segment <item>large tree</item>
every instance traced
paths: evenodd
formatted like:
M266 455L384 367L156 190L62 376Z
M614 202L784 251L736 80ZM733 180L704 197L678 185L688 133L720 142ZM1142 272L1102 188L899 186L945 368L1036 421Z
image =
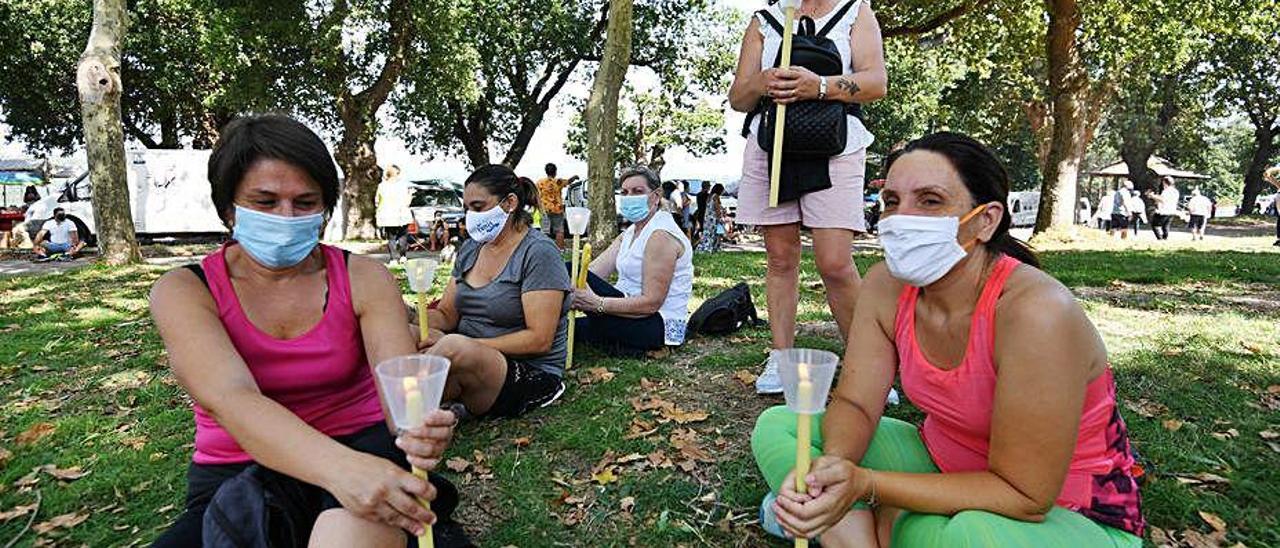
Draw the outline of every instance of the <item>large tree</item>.
M121 51L128 25L124 0L95 0L92 27L74 79L81 105L84 139L87 144L88 160L94 197L93 203L101 254L108 265L120 265L141 262L141 255L136 238L130 207L120 107L122 84L120 73Z
M610 0L608 15L609 20L603 56L598 68L584 114L588 147L589 204L596 218L591 231L591 240L605 246L616 234L616 220L613 195L615 164L613 155L618 121L618 107L619 93L631 62L633 0Z
M1273 2L1252 2L1240 3L1227 1L1232 9L1223 12L1230 17L1218 29L1219 35L1213 50L1211 75L1218 84L1215 96L1220 102L1243 114L1253 128L1253 151L1244 172L1243 192L1241 198L1241 207L1245 212L1252 208L1257 196L1267 188L1261 174L1280 152L1280 24L1280 4Z
M451 28L450 9L447 0L339 0L323 3L276 1L267 7L255 0L216 1L216 48L227 94L249 110L277 109L297 114L338 136L334 157L343 174L341 227L344 238L373 238L376 186L382 177L374 146L381 127L379 113L399 84L403 73L412 65L413 52L423 51L415 42L432 42L427 30Z

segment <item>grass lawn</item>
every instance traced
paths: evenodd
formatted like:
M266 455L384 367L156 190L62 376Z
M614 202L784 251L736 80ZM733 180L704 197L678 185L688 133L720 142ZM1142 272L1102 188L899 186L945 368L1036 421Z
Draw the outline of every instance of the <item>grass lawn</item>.
M552 407L518 420L467 424L459 430L447 472L465 492L460 517L484 546L619 545L755 546L768 542L755 525L756 509L765 489L750 457L748 438L756 414L780 400L758 397L748 384L765 354L768 331L754 328L729 337L697 340L662 360L610 360L582 350L565 397ZM1213 513L1225 523L1228 543L1280 547L1280 438L1280 424L1280 254L1195 250L1086 251L1065 249L1045 253L1046 268L1078 292L1108 345L1133 442L1149 470L1143 507L1156 532L1190 540L1214 531L1198 512ZM146 311L146 291L163 269L91 267L66 274L0 279L0 500L0 544L25 532L18 544L129 545L149 543L180 511L193 430L189 402L167 372L165 354ZM759 307L763 308L763 256L750 252L698 257L698 301L742 280L752 282ZM799 345L840 351L843 343L829 320L819 281L810 260L802 277ZM887 413L911 421L921 416L906 402ZM863 271L878 257L862 253L855 258Z

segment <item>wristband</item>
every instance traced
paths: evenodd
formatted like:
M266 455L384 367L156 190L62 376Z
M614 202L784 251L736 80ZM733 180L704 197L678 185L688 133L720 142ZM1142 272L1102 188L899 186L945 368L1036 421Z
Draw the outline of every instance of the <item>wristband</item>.
M605 299L602 297L600 297L596 309L596 313L601 315L605 314Z
M827 95L827 82L826 77L820 77L819 88L817 98L819 100L825 100Z

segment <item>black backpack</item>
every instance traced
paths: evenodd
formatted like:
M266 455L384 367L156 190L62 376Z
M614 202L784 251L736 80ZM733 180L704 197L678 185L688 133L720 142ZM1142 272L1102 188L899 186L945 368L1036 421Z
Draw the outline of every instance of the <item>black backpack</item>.
M687 328L688 334L719 335L735 332L745 325L760 326L764 324L759 318L747 283L741 283L705 301L690 317Z

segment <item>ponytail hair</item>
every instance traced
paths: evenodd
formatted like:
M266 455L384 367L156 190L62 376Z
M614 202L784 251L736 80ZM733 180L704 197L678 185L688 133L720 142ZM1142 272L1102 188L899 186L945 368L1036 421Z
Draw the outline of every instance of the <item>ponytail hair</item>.
M1031 267L1042 268L1039 259L1028 244L1012 236L1009 231L1012 221L1011 214L1007 206L1010 183L1008 172L994 152L978 141L965 135L949 132L939 132L917 139L891 155L886 163L886 171L902 155L918 150L930 151L946 157L969 191L974 207L985 203L998 202L1005 205L1002 218L990 240L984 244L989 251L1010 256Z
M532 224L532 210L538 208L538 194L535 184L527 178L518 177L511 168L500 164L492 164L481 167L474 172L465 180L465 185L478 184L501 200L508 195L515 195L517 200L517 206L511 215L515 220L528 226Z

